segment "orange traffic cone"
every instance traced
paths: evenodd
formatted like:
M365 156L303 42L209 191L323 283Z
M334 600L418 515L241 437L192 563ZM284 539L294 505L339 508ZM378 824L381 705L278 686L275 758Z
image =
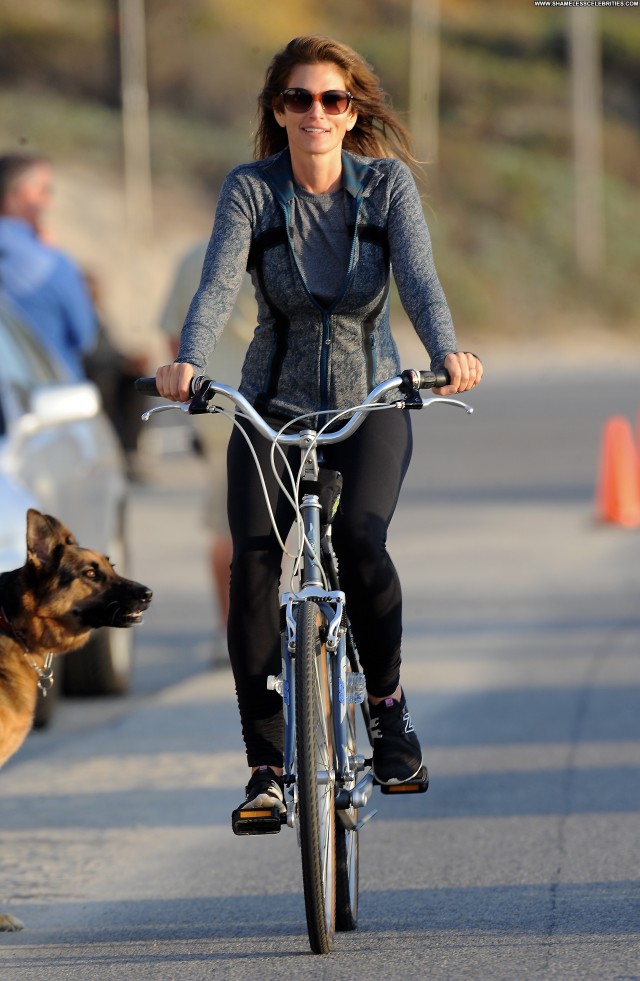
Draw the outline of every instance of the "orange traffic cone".
M631 425L623 416L612 416L605 424L601 449L600 466L596 500L597 516L600 520L631 528L640 527L640 468Z

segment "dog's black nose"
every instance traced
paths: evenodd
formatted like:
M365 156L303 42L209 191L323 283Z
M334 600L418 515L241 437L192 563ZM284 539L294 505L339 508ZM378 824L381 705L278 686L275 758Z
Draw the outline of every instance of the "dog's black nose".
M148 605L151 601L153 594L152 590L145 586L141 586L136 596L136 598Z

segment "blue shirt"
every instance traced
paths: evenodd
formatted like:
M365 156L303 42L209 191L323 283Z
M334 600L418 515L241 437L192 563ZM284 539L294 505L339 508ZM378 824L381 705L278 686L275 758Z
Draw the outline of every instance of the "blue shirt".
M96 315L81 272L66 254L41 242L32 227L22 219L5 216L0 216L0 288L9 299L40 342L67 366L73 378L83 378L82 355L94 346L97 335Z

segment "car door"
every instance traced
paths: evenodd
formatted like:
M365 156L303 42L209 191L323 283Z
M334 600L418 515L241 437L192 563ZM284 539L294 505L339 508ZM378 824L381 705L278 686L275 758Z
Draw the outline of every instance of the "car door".
M25 328L5 312L0 317L0 384L5 427L3 465L14 479L29 489L43 510L53 514L69 526L78 539L88 546L105 551L116 537L126 489L120 450L110 425L100 410L99 395L89 382L79 385L69 382L62 367L58 365L43 351Z

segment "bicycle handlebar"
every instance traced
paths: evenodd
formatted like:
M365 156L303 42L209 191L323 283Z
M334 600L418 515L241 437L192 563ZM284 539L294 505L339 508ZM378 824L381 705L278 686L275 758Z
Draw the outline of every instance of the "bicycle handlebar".
M444 387L450 383L450 375L444 368L436 372L430 371L417 371L413 368L405 371L398 377L403 382L397 386L406 392L410 390L427 389ZM142 394L149 396L161 397L157 388L155 376L138 378L134 383L135 389ZM212 380L206 376L200 375L193 378L191 382L191 393L192 397L196 395L204 385Z
M360 407L354 407L354 413L340 429L329 432L323 432L316 436L315 443L320 446L343 441L362 424L369 408L390 392L397 391L405 396L405 404L410 407L412 396L419 407L423 404L417 395L418 389L428 389L446 386L451 379L445 368L435 372L410 369L381 383L371 391ZM266 438L281 445L300 445L301 433L289 434L279 433L270 426L241 393L231 387L202 375L193 378L190 386L193 400L189 408L189 413L196 414L208 411L207 404L218 394L226 396L247 416L258 431ZM142 394L159 397L155 377L142 377L133 382L136 390ZM471 411L465 404L454 400L442 400L458 404Z

